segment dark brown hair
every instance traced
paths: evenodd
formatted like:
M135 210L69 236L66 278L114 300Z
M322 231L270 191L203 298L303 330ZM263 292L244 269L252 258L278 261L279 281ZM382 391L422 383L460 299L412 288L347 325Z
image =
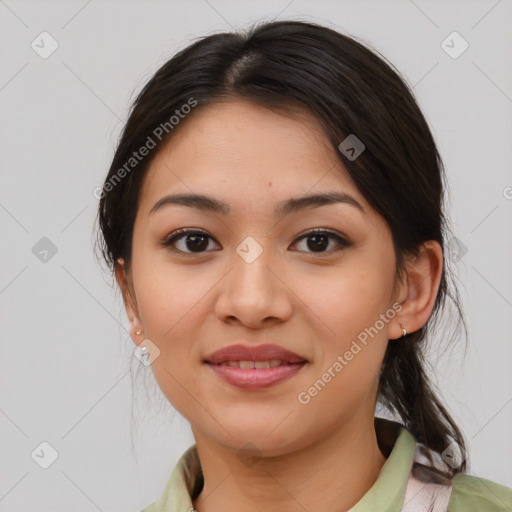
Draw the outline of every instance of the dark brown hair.
M405 256L417 254L421 244L429 240L436 240L444 250L449 229L444 214L444 191L446 183L442 162L429 127L408 86L397 70L375 51L353 38L318 24L297 21L278 21L256 25L244 33L219 33L202 38L182 50L165 63L148 82L135 100L113 159L99 202L98 218L101 232L98 242L102 255L112 270L117 259L122 258L130 265L133 227L143 178L153 157L180 125L170 122L171 116L184 112L183 105L196 105L181 123L193 118L195 111L219 101L240 98L274 109L284 111L291 106L309 112L318 120L356 186L372 207L385 219L391 230L396 256L398 276L404 271ZM466 328L455 284L448 279L448 259L444 257L443 272L432 315L422 328L400 340L389 342L381 370L378 400L393 414L398 415L406 428L426 447L441 454L454 440L464 455L466 451L463 435L441 402L427 373L425 343L449 297L461 324ZM365 148L358 158L351 159L338 149L341 142L352 133L364 143ZM131 168L125 164L150 138L154 146L149 155ZM467 470L464 457L462 463L453 469L453 474ZM113 181L123 167L122 179Z

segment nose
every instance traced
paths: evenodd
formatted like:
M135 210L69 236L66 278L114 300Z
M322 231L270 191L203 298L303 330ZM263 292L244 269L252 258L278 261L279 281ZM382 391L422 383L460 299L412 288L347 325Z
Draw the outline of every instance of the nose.
M292 314L291 290L290 283L287 283L279 264L270 257L271 250L264 250L254 260L244 257L243 252L235 252L232 259L233 263L232 269L220 283L221 290L215 305L215 314L224 322L233 324L238 323L253 329L257 329L286 321Z

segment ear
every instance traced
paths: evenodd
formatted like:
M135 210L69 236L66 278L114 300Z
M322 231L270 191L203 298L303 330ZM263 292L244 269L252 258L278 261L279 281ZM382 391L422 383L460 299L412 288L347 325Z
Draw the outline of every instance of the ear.
M125 265L124 259L120 258L116 261L114 269L116 280L121 291L127 316L130 322L130 335L133 341L138 346L144 338L144 333L136 334L137 331L143 331L143 329L139 316L137 304L133 287L131 284L131 277L128 272Z
M408 333L415 332L425 325L432 312L437 295L443 271L443 253L440 244L432 239L421 245L418 256L410 257L406 264L406 273L398 287L397 296L402 308L396 316L389 330L389 339L397 339L403 336L401 323Z

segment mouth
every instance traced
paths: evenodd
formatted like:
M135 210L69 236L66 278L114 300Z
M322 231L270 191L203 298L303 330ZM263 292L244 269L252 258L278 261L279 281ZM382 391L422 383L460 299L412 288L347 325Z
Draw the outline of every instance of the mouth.
M268 388L291 378L297 374L307 364L306 362L292 363L284 363L271 367L269 361L262 362L248 361L234 361L227 363L215 364L207 363L210 369L220 378L232 386L246 390L256 390ZM263 367L255 367L258 363L266 366Z
M274 345L261 345L257 346L241 345L233 345L212 353L203 361L214 373L224 381L235 387L248 390L264 389L277 384L294 376L309 362L295 353Z
M216 351L205 358L204 361L211 364L236 363L253 364L260 363L268 363L270 367L279 366L286 363L297 363L306 361L306 359L291 351L282 347L271 344L252 345L244 344L236 344L227 346ZM257 368L257 366L246 366L249 368Z
M276 359L264 361L229 361L218 363L208 363L217 366L227 366L236 368L247 369L263 369L281 367L281 366L298 364L307 362L303 361L296 363L289 362Z

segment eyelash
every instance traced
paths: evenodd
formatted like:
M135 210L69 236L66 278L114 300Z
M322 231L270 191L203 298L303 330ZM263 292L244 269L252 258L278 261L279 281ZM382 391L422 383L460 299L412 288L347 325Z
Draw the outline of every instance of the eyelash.
M174 243L188 235L200 235L214 240L209 234L201 230L189 228L183 228L174 232L164 241L160 243L160 245L178 253L189 255L199 255L211 251L191 252L182 251L172 247ZM307 252L321 256L333 253L349 247L352 245L348 240L334 232L318 228L309 231L299 236L295 242L300 241L310 236L320 234L325 235L334 240L341 246L336 249L317 253L310 251L305 251Z

